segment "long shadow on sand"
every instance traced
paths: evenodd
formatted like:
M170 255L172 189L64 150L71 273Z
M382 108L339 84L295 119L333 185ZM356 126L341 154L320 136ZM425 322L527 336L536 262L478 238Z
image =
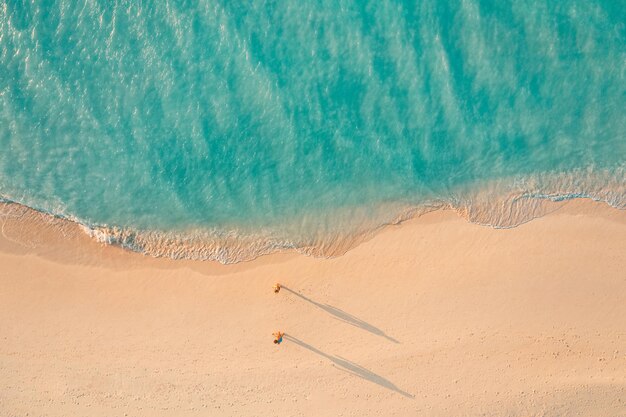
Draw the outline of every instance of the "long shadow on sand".
M361 378L376 384L382 387L400 394L408 398L414 398L414 396L405 391L402 390L390 381L383 377L359 365L344 358L327 354L312 346L292 336L285 334L284 339L298 345L329 360L340 369L350 374Z
M283 289L306 301L330 314L339 320L351 325L367 331L375 335L383 337L392 342L396 343L400 343L399 341L387 335L380 329L338 308L328 304L322 304L315 301L285 286L282 286Z

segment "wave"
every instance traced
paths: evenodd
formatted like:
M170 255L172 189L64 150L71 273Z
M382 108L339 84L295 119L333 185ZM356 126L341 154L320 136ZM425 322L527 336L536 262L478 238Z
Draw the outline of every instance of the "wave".
M555 210L568 200L582 198L603 202L617 209L626 209L626 170L621 167L615 170L596 171L589 169L563 174L546 174L529 177L519 177L485 183L480 186L452 191L445 199L418 202L404 201L383 203L373 207L357 207L345 208L313 218L284 223L281 227L267 227L256 230L240 228L197 228L176 231L142 230L129 227L90 224L66 214L33 208L6 197L0 197L0 219L28 220L58 233L66 239L78 230L102 244L115 246L154 257L215 261L225 264L249 261L261 256L281 251L292 250L305 255L317 257L334 257L339 256L372 237L385 226L400 223L435 210L450 209L469 222L496 228L508 228L515 227ZM2 235L27 246L37 246L37 234L28 234L19 228L8 232L3 221Z

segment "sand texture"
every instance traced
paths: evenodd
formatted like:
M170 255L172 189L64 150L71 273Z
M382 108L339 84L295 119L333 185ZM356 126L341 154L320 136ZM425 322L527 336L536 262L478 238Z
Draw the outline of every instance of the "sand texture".
M333 259L318 259L291 253L270 255L251 262L226 266L213 263L155 259L95 243L71 223L46 227L36 215L3 218L0 240L0 416L565 416L626 417L626 213L600 203L573 201L545 216L515 228L500 230L471 224L450 211L434 212L386 229L344 255ZM279 329L287 333L283 344L274 346L271 333ZM278 295L271 291L275 281L285 286Z

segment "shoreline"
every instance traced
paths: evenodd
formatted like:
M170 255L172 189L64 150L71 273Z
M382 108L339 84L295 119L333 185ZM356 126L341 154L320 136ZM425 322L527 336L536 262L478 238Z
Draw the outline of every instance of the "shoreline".
M457 206L442 202L425 203L419 206L397 205L396 209L391 211L398 214L383 220L365 222L354 231L337 233L330 241L318 238L306 244L288 238L262 234L248 235L226 230L220 233L225 238L217 239L208 231L194 232L189 237L182 232L144 231L120 227L90 226L76 219L50 213L8 200L0 201L0 219L3 234L6 227L19 229L14 238L17 242L22 241L27 246L34 244L25 235L37 235L39 239L48 239L59 245L58 234L72 240L80 233L98 243L155 258L212 262L228 265L249 262L272 254L292 253L319 258L333 258L341 256L389 228L410 222L432 212L453 212L467 222L494 229L504 229L515 228L542 217L566 205L577 204L581 201L603 204L615 210L622 210L626 208L589 196L561 194L530 197L513 193L499 201L495 201L493 207L473 207L461 204ZM490 223L489 216L495 216L496 204L502 205L497 210L501 212L511 211L519 198L529 202L522 214L516 213L511 224ZM242 248L253 248L249 255L228 255ZM55 236L40 236L37 229L52 231ZM151 239L164 248L148 248ZM374 211L382 212L383 205Z
M513 229L494 229L469 223L451 211L436 211L385 229L344 255L334 258L315 258L293 253L280 253L237 264L154 258L99 244L85 235L54 229L4 228L0 240L0 376L0 410L7 415L169 416L240 415L268 416L279 415L515 416L524 415L622 417L626 399L625 373L626 261L626 213L593 201L570 201L554 212ZM26 248L6 238L21 232L32 244ZM282 330L288 335L280 346L273 345L271 332ZM270 287L280 281L286 288L275 296Z

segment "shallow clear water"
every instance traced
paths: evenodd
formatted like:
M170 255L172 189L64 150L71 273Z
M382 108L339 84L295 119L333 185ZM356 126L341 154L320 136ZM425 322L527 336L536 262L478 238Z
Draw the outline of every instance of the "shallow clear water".
M150 253L150 245L180 246L165 253L171 256L217 258L226 262L248 258L276 247L323 245L327 236L367 231L421 204L481 205L480 212L487 223L509 225L516 219L499 220L503 198L512 192L535 198L589 196L623 208L626 158L626 3L614 0L530 1L388 1L162 1L143 5L135 1L10 1L0 4L0 197L82 222L110 241ZM193 245L205 246L199 253L182 248L180 238ZM150 235L148 243L139 244L138 231Z

